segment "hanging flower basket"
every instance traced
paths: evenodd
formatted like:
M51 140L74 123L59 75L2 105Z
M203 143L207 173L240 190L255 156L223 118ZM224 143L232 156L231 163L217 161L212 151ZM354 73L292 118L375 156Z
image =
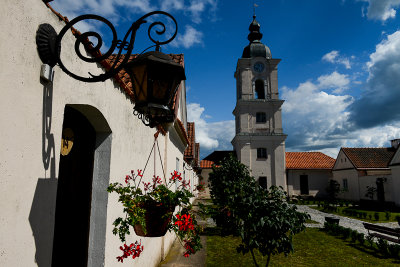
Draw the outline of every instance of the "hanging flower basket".
M165 235L169 227L174 209L176 207L168 207L160 203L150 202L138 205L145 210L145 230L141 224L134 224L134 230L136 235L146 237L160 237Z
M125 217L118 217L114 222L113 234L118 236L124 244L119 248L123 251L123 255L116 258L123 263L124 259L130 257L135 258L139 256L143 250L143 245L137 241L129 245L126 242L126 237L131 234L130 227L133 227L136 235L144 237L160 237L165 235L168 230L173 231L181 241L185 249L184 256L187 257L192 254L201 249L200 234L200 230L192 210L190 199L193 195L189 189L190 185L190 181L184 180L180 173L174 171L168 181L164 178L164 184L159 176L153 176L152 182L146 182L142 181L143 174L141 170L137 170L136 174L132 169L131 174L125 177L125 184L119 183L118 182L110 184L107 190L109 193L116 192L119 196L119 201L123 204ZM173 217L173 213L177 206L179 210Z

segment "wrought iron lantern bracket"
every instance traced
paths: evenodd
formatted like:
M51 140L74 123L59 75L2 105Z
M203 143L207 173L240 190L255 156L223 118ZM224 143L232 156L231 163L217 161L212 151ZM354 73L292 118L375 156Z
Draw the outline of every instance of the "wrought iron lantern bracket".
M129 74L133 71L129 69L138 58L131 59L137 32L142 25L149 21L145 20L151 16L163 16L173 21L175 30L167 40L161 41L157 38L153 38L152 33L162 36L166 33L166 27L164 23L159 20L151 23L148 27L147 33L149 38L154 44L143 51L142 53L150 48L155 47L156 52L161 54L159 46L169 43L176 37L178 28L175 18L167 12L159 11L153 11L134 21L122 40L118 40L116 30L110 21L100 16L92 14L82 15L73 19L64 26L58 34L51 25L47 24L40 25L36 35L36 39L39 55L43 62L52 66L56 64L67 74L77 80L85 82L97 82L104 81L113 77L124 68ZM63 63L61 59L61 46L62 40L66 33L73 28L75 24L85 20L93 20L102 22L112 31L112 37L111 46L105 53L100 53L100 49L103 44L103 39L99 33L92 31L85 32L77 35L74 47L76 55L83 61L91 63L99 63L109 58L111 55L116 54L112 64L103 74L95 75L89 72L89 77L81 76L70 71ZM161 123L173 121L174 117L170 106L163 106L168 111L163 113L151 111L152 106L160 106L156 103L150 103L146 109L134 107L134 114L138 116L146 125L153 127ZM182 71L170 79L176 79L171 82L162 81L161 83L177 86L176 85L179 78L178 87L181 80L185 79L182 65ZM167 92L163 94L171 99L163 100L155 100L165 103L172 103L173 98L177 88L166 88ZM138 98L137 92L142 92L147 90L147 88L133 88L135 103ZM150 80L144 84L150 84L151 94L157 81ZM83 55L80 50L82 44L90 56ZM137 75L131 75L132 84L139 84L133 81ZM176 68L176 63L170 59L172 68ZM158 76L151 73L143 74L150 77ZM97 41L96 45L91 41ZM143 99L140 106L143 107ZM155 70L160 72L160 68Z

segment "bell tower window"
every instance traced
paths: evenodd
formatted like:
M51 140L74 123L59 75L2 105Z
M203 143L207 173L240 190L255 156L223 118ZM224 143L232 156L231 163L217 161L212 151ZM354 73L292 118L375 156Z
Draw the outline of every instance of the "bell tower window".
M266 121L266 113L264 112L257 112L256 115L256 123L265 123Z
M255 99L265 99L265 95L264 82L263 80L256 80L255 83Z

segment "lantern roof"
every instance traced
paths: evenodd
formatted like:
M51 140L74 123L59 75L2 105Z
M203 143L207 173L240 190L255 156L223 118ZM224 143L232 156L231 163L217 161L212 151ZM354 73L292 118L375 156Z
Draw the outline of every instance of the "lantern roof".
M133 102L134 100L133 85L131 79L131 78L125 69L121 69L118 73L114 78L114 79L121 87ZM184 55L182 54L165 54L168 56L176 63L177 63L184 67ZM107 66L110 66L114 64L116 60L118 54L114 54L109 57L109 58L105 60L103 65L107 68ZM132 54L129 59L128 62L130 62L139 56L138 54ZM119 63L123 62L124 56L125 55L121 55L119 59ZM174 105L175 107L176 100L175 98L174 101Z

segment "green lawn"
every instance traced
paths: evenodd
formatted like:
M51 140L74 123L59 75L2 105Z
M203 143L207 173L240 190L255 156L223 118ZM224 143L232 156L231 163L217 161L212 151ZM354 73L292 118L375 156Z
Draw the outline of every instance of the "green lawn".
M378 222L397 222L396 218L394 217L399 216L400 216L400 213L396 212L393 212L389 213L390 217L389 220L387 220L385 212L379 212L364 210L358 209L354 207L337 207L337 212L324 210L323 209L322 207L310 206L310 208L311 208L328 213L335 214L342 216L356 219L361 220L367 222L377 223ZM350 210L348 209L366 213L367 216L364 218L360 216L352 216L347 213L347 214L343 211L348 210ZM375 213L378 213L379 218L377 221L375 218Z
M374 250L343 240L337 237L331 236L318 229L308 228L306 231L295 236L294 241L295 254L290 254L287 258L283 255L273 255L270 266L398 266L400 261L393 259L383 257ZM240 237L223 237L216 235L209 235L207 238L207 267L240 266L254 266L250 253L244 255L236 253L236 248L240 241ZM265 266L266 261L266 257L262 258L262 255L257 255L257 261L260 266Z

